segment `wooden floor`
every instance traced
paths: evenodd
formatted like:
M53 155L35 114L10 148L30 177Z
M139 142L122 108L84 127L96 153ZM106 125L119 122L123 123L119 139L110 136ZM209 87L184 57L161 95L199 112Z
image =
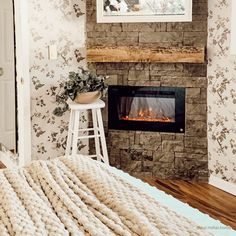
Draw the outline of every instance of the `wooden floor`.
M143 180L151 185L156 187L161 190L186 203L195 208L199 209L200 211L209 215L213 218L219 220L223 223L230 226L236 230L236 196L234 196L218 189L206 183L191 182L178 180L153 180L149 178L143 178Z

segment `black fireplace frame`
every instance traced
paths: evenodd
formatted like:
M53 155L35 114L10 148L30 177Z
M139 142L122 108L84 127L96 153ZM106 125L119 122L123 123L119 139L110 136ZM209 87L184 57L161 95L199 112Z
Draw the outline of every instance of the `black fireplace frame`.
M125 130L150 131L157 132L185 133L185 97L186 92L185 88L175 87L164 87L142 86L125 86L113 85L108 88L108 129ZM167 123L163 122L154 122L136 121L120 120L116 105L119 103L119 98L123 96L130 97L128 96L135 97L142 97L143 94L153 97L168 97L175 98L175 122L171 122Z

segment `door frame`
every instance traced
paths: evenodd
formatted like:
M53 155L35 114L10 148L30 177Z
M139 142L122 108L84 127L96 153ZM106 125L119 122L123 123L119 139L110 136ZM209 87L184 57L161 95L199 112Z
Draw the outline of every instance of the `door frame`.
M13 4L14 21L15 35L15 71L16 75L15 79L16 83L16 123L17 121L16 130L16 135L18 139L16 143L17 157L2 146L1 145L0 152L0 161L7 167L23 166L31 162L31 124L30 93L30 75L29 52L30 49L29 44L29 34L28 11L28 0L12 0Z
M29 33L28 10L28 0L13 0L14 4L15 35L15 43L16 51L15 49L16 65L16 84L17 92L16 90L17 98L17 123L18 131L17 129L18 139L17 143L18 157L18 165L22 166L31 162L31 120L30 97L30 74L29 51L30 50L29 43Z

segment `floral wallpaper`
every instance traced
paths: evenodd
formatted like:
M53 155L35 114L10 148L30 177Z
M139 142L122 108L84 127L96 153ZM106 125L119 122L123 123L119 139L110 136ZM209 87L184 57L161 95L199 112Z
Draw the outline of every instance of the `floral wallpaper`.
M85 0L29 0L30 17L29 21L30 27L30 73L32 81L31 88L32 129L32 151L33 159L50 159L64 154L65 150L69 116L69 111L62 117L55 117L52 113L55 107L55 95L60 91L61 87L60 83L66 79L69 71L76 70L78 66L86 66L85 55ZM53 44L57 45L58 55L58 60L49 60L48 55L48 46ZM87 143L84 143L79 146L85 152L87 152ZM83 121L86 125L86 114L83 114Z
M236 184L236 57L231 55L229 51L230 41L230 27L231 5L231 0L211 0L209 1L208 42L208 128L209 166L211 174L229 182Z

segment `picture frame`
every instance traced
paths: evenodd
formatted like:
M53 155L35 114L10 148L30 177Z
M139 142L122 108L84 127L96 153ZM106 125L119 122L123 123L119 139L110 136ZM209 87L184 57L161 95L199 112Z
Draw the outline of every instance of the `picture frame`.
M192 21L192 0L97 0L97 23L115 23L154 22L188 22Z

